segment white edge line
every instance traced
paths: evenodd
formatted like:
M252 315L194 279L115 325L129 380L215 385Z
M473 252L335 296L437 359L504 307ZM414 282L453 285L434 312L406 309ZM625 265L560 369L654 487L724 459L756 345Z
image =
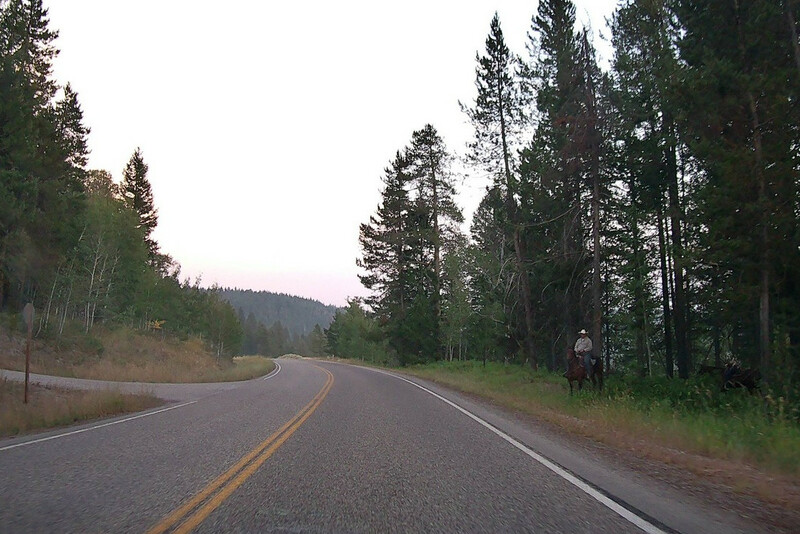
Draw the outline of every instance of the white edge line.
M527 455L572 484L642 530L650 534L667 534L667 533L608 497L556 464L545 458L507 434L465 409L444 397L410 380L392 373L372 368L363 367L370 370L390 376L408 383L424 391L451 406L491 431Z
M275 370L261 380L267 380L272 378L278 374L281 370L281 365L280 367L279 363L275 362L276 368Z
M157 414L196 403L199 401L195 400L174 406L157 410L152 412L145 413L119 420L105 423L90 427L47 437L24 442L0 448L0 452L16 448L52 440L69 436L114 425Z
M0 452L38 443L44 442L97 429L122 423L149 416L154 415L196 403L196 400L173 406L119 420L101 424L95 426L38 439L33 440L4 447L0 447ZM271 373L262 379L267 380L277 375L281 371L281 367L276 361L276 369Z

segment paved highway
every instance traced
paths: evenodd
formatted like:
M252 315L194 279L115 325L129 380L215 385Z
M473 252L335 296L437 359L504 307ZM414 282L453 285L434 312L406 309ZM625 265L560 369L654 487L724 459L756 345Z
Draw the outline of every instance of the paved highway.
M758 526L724 514L649 478L588 456L585 450L492 408L421 381L383 372L322 361L286 359L272 375L232 386L159 388L157 393L177 402L140 414L0 442L0 532L481 532L654 532L759 532Z

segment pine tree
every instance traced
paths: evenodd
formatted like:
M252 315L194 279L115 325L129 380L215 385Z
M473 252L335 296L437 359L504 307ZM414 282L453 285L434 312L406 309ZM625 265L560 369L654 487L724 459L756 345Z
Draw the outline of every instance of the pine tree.
M362 249L362 256L356 263L366 272L358 277L366 288L373 291L373 295L365 299L365 303L379 314L387 315L394 311L404 313L410 298L410 290L406 281L408 262L407 250L409 238L406 232L408 225L408 215L410 203L407 187L410 178L405 157L398 152L390 167L385 170L382 200L375 215L370 217L369 223L360 225L359 241Z
M382 201L369 223L361 225L359 241L363 252L357 264L367 272L359 277L365 286L374 293L364 301L373 309L387 333L390 345L399 356L402 363L439 357L441 353L442 299L445 278L442 265L442 256L454 242L462 216L453 199L455 193L449 166L450 156L441 138L430 124L413 133L411 144L398 153L385 174Z
M603 358L603 334L601 264L602 260L600 215L602 199L603 179L601 175L601 163L603 147L600 103L599 98L600 72L596 61L594 49L589 42L588 32L584 29L580 42L578 67L581 91L582 119L578 126L580 149L583 154L585 179L590 184L592 263L591 295L591 317L593 349L597 358Z
M701 236L706 254L705 260L717 266L714 278L732 312L727 317L740 352L748 353L749 340L756 339L757 362L767 374L772 370L773 351L784 344L775 344L777 332L782 332L795 342L800 341L800 325L795 314L778 313L778 309L795 309L800 301L795 280L799 272L797 201L797 112L794 103L798 97L797 45L795 35L796 8L766 0L747 2L735 0L726 3L676 1L674 9L682 31L678 49L686 64L680 96L684 137L704 170L697 193L699 213L708 228Z
M467 259L468 287L472 309L469 340L472 354L483 359L493 360L509 353L514 342L514 333L516 329L515 310L518 298L514 297L515 258L513 246L509 241L506 231L507 225L507 214L504 208L504 192L497 187L488 189L474 215L470 231L472 242Z
M411 181L408 159L404 153L399 152L385 171L382 199L375 215L370 217L370 222L360 226L359 240L363 255L356 262L366 273L358 276L363 285L373 293L364 301L374 311L387 334L390 344L400 357L402 364L415 360L414 327L411 323L414 312L419 311L414 302L425 293L424 280L420 262L424 241L423 228L419 225L428 219L410 199L408 188Z
M451 157L442 139L434 127L429 124L422 129L414 132L407 153L410 173L413 179L410 187L416 191L416 203L420 212L425 214L429 220L426 224L430 230L429 235L423 236L426 248L433 248L433 262L429 269L434 277L431 298L437 323L441 323L442 314L441 305L444 277L442 259L444 251L452 247L460 234L458 225L463 222L463 216L460 209L454 201L455 187L450 167Z
M507 233L514 247L518 284L519 300L524 311L525 322L523 351L533 367L538 367L538 361L533 342L533 335L535 322L527 263L527 253L523 238L517 198L520 192L515 157L516 137L525 125L526 98L520 89L517 69L519 62L506 46L497 13L490 23L490 33L486 41L486 56L477 55L476 86L478 92L474 107L461 106L470 119L475 130L475 139L471 146L471 159L485 168L494 179L496 186L504 191L504 207L507 212Z
M82 124L82 117L75 93L67 87L64 101L53 103L58 87L52 77L52 61L58 52L53 45L58 33L49 29L47 12L41 0L10 0L0 4L0 95L0 174L0 299L0 308L8 304L8 297L19 299L30 297L10 290L35 293L37 285L44 284L76 244L84 225L85 205L80 178L85 162L79 155L85 154L85 135L88 131ZM65 141L69 134L77 142L71 146Z
M679 155L685 149L678 138L676 84L680 74L676 50L677 30L668 2L644 2L636 0L621 6L614 17L612 28L615 47L614 73L615 79L615 102L619 119L618 137L625 140L623 159L620 164L630 170L628 192L635 196L631 209L640 210L642 225L656 226L658 261L660 267L662 340L666 375L673 376L673 346L677 349L678 376L688 377L691 358L689 338L687 260L685 251L686 198L680 194ZM636 326L637 335L644 335L645 323ZM649 277L648 273L640 271L641 276ZM635 287L643 288L644 280Z
M78 177L82 176L82 171L86 166L89 152L87 139L90 129L83 124L83 114L76 92L72 90L71 85L67 84L65 88L63 98L55 105L54 114L58 145L61 151L63 160L67 167L67 171L77 175Z
M536 91L535 133L533 139L523 150L521 172L523 179L527 241L537 245L530 254L535 266L536 294L542 295L540 314L542 318L539 336L544 345L558 350L573 343L577 330L588 322L590 305L585 297L590 269L586 251L584 202L590 195L586 186L587 128L591 123L587 118L583 79L586 61L582 61L575 29L575 8L570 0L545 0L540 3L529 34L530 65L526 69L526 83Z
M158 213L155 207L151 186L147 178L149 167L144 161L140 148L137 148L123 171L123 179L121 185L122 191L129 205L139 216L140 226L145 230L145 240L148 248L151 264L155 264L158 259L158 244L150 237L158 222Z

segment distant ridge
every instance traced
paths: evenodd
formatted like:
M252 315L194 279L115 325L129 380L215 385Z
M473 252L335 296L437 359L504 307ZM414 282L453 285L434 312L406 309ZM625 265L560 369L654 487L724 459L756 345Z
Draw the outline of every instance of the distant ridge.
M327 305L315 300L286 294L235 288L224 288L219 291L220 296L231 304L234 309L245 319L252 313L256 320L268 328L279 321L292 335L308 335L318 323L323 330L329 326L338 307Z

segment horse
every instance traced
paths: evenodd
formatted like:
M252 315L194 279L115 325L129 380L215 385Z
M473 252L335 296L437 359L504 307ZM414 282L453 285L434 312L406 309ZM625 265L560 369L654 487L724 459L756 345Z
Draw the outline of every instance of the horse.
M725 366L700 365L697 375L710 375L716 378L721 385L721 391L724 392L738 388L746 388L750 394L760 390L760 381L762 377L759 369L743 368L736 361L727 362Z
M722 380L722 392L737 388L747 388L748 392L752 394L757 391L761 391L759 383L762 377L759 369L742 368L736 363L728 363L724 369Z
M714 365L700 364L697 375L706 375L717 376L722 377L726 367Z
M579 392L582 390L583 381L586 380L587 376L586 370L582 363L580 358L575 355L574 349L568 347L567 352L567 356L568 370L563 374L568 381L570 389L570 395L573 395L573 382L577 380Z

